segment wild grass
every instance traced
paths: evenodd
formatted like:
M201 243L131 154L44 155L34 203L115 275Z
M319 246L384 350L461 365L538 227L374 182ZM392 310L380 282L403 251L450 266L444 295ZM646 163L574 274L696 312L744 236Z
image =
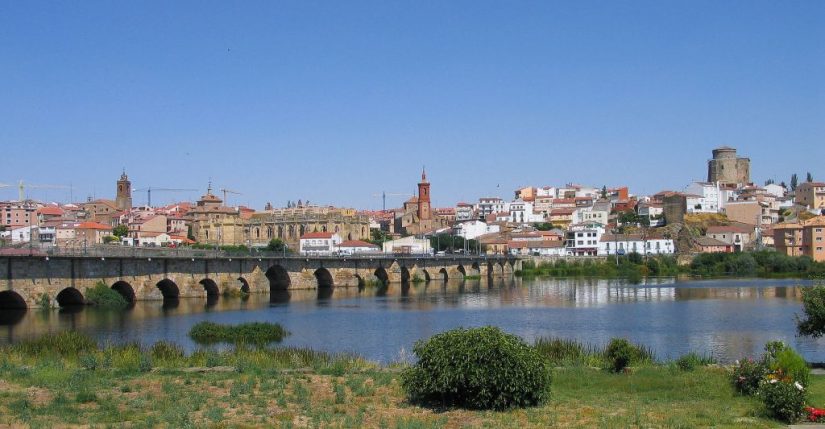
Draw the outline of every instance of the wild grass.
M223 325L208 321L204 321L197 324L192 327L189 333L190 338L200 344L214 344L219 343L242 344L249 344L261 346L280 341L289 334L280 324L261 322L246 323L237 325Z
M582 343L575 340L550 337L537 338L534 345L537 349L554 367L589 367L608 368L612 364L608 356L607 346L601 346L588 343ZM639 366L652 365L656 363L656 356L652 349L644 345L631 344L631 352L634 357L632 365Z
M128 307L129 303L121 294L107 286L104 282L97 282L93 288L87 288L84 295L86 300L89 304L97 306L101 308L114 309L120 309Z

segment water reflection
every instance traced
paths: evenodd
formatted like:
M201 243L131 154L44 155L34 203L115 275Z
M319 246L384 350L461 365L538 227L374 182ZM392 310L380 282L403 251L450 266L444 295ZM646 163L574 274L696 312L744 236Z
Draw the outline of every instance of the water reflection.
M0 342L16 341L63 329L79 329L104 342L141 341L148 344L162 339L177 342L191 350L196 346L186 337L190 326L202 320L229 323L266 320L281 323L294 334L285 340L286 345L305 346L336 352L346 351L384 362L394 359L401 349L409 350L416 340L459 326L495 325L531 340L541 336L555 336L604 345L611 337L624 336L652 347L660 358L674 357L691 350L711 354L724 361L758 353L765 341L779 338L795 346L808 360L825 361L825 341L795 337L793 316L800 311L801 288L810 283L797 280L740 280L678 281L672 278L656 278L635 286L619 280L573 279L525 280L455 280L376 287L333 287L314 290L273 290L271 294L256 294L240 298L218 297L139 302L124 311L107 311L91 307L76 307L57 310L0 311Z

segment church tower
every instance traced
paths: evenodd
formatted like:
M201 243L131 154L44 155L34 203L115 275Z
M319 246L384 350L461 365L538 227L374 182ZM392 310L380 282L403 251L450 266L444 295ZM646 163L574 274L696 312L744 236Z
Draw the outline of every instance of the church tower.
M116 207L120 210L129 210L132 208L131 183L128 178L124 170L120 178L117 182Z
M430 191L430 183L427 181L425 169L422 169L422 174L421 181L418 185L418 215L419 221L431 220Z

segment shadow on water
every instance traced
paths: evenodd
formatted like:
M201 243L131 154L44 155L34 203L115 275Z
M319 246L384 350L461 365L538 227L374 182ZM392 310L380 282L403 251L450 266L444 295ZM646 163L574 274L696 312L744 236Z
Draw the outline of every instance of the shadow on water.
M0 311L0 326L10 325L14 325L18 323L23 319L26 314L28 310L24 309L7 309Z
M276 306L286 304L290 302L291 297L291 293L287 290L274 289L270 291L270 299L269 297L270 306Z
M317 290L317 299L320 305L322 303L327 304L329 300L331 300L333 296L334 288L332 287L319 287Z
M165 310L172 310L177 309L180 305L180 299L178 298L174 298L170 297L168 298L164 298L163 300L162 309Z
M219 299L219 295L207 295L206 299L205 308L209 309L217 305Z
M68 306L60 307L58 311L60 315L61 314L64 315L72 314L76 314L80 313L84 311L86 307L85 305L72 305Z

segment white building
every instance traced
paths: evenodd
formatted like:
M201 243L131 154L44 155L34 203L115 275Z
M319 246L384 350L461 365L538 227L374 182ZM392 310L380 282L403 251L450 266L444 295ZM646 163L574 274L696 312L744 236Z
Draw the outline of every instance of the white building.
M475 211L472 205L465 203L458 203L455 210L455 222L462 222L471 220L475 219Z
M489 225L480 221L477 220L459 223L456 223L453 228L453 235L460 236L468 240L477 238L479 236L490 233L495 233L500 232L500 225Z
M599 240L606 230L602 224L595 223L589 224L581 224L571 225L566 234L566 254L573 256L597 256L599 248Z
M487 216L494 213L498 213L502 212L509 211L508 204L504 202L501 198L493 197L483 197L479 199L479 202L476 208L476 212L479 219L486 219Z
M527 256L527 255L538 256L563 256L567 253L563 241L533 240L525 240L521 241L512 241L508 243L509 254Z
M310 232L300 237L299 246L300 253L304 255L331 255L335 250L336 246L342 242L341 238L337 233L325 232Z
M374 244L358 240L349 240L341 243L336 246L336 250L338 254L343 255L370 254L381 253L381 250L379 246Z
M599 256L614 255L618 254L623 255L633 253L653 255L660 254L673 254L676 250L672 239L668 239L658 236L645 237L639 234L604 234L599 241Z
M783 186L776 184L769 184L763 187L768 194L774 195L775 197L780 198L785 197L787 190Z
M637 214L641 217L647 217L649 220L649 226L654 227L662 226L665 224L663 207L661 203L644 202L637 205Z
M413 236L409 236L395 240L388 241L383 243L383 252L391 254L432 254L433 250L429 240L427 239L419 239Z
M534 213L533 203L521 200L516 200L509 203L509 221L518 224L526 224L540 222L544 222L544 217L541 213L537 214Z
M603 202L597 202L592 205L593 206L577 208L573 214L573 224L588 223L598 223L603 225L607 225L610 212L610 202L601 203Z
M685 193L688 194L687 201L687 213L718 213L724 205L722 198L722 194L717 183L701 182L695 182L685 188Z

